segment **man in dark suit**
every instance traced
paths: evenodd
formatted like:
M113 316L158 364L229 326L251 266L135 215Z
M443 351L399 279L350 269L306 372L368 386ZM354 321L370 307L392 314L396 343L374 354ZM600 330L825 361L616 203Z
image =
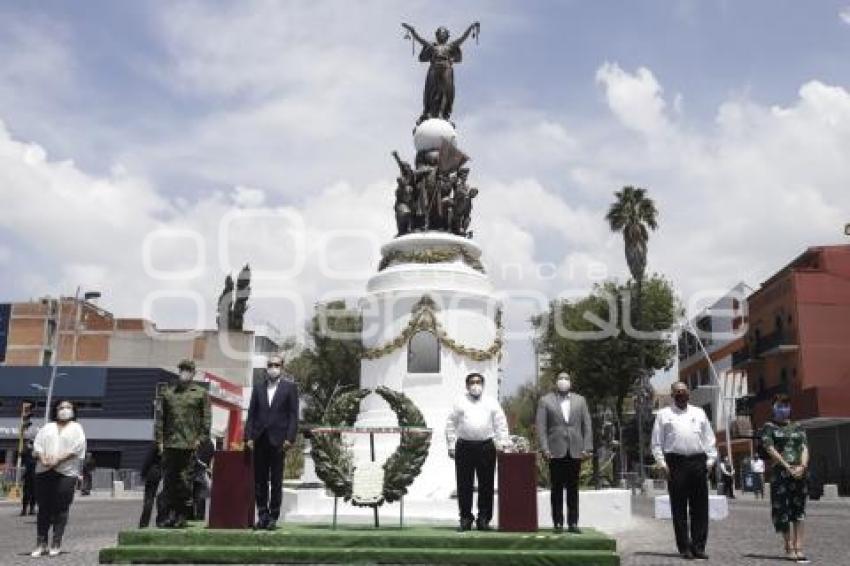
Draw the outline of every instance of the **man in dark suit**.
M567 494L567 517L568 531L577 534L581 532L578 526L579 505L578 488L581 464L583 460L589 458L592 452L592 435L591 420L586 401L582 396L571 391L571 380L567 373L563 372L558 375L555 391L546 395L540 400L536 416L536 430L541 450L549 465L551 484L551 501L553 525L556 532L562 532L564 523L563 494L565 486Z
M267 362L266 378L263 383L257 384L253 387L244 433L245 447L253 452L253 458L255 478L255 496L258 518L255 529L276 530L282 502L282 485L285 451L294 444L299 413L299 403L297 387L291 379L282 378L282 370L283 360L281 356L271 356Z

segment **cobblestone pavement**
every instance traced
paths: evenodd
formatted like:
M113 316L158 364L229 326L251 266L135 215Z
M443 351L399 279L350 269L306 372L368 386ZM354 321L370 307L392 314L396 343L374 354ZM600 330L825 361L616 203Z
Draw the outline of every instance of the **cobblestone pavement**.
M722 521L710 521L707 551L710 561L683 561L677 554L672 524L670 520L656 520L652 518L652 501L643 497L632 502L636 520L635 528L617 535L619 550L623 559L623 566L659 566L671 564L691 564L772 566L791 563L785 559L781 535L775 533L771 524L769 504L765 501L755 501L748 493L730 501L730 516ZM831 502L809 501L807 509L805 552L814 564L829 566L850 566L850 502Z
M35 517L18 517L18 507L13 503L0 502L0 562L3 566L32 565L44 561L52 566L96 565L98 549L115 545L118 530L131 528L136 524L141 503L137 500L90 499L77 497L72 507L62 556L51 559L32 559L28 554L32 549L35 537ZM783 559L781 538L772 531L767 503L741 498L731 503L729 519L711 522L707 552L711 559L707 562L686 562L690 564L771 566L790 563ZM635 528L617 534L619 552L623 558L623 566L657 566L686 563L676 555L671 522L652 519L651 500L637 498L634 502ZM828 566L850 565L850 502L810 502L808 509L807 552L813 563Z
M63 544L63 552L59 557L34 559L28 555L34 549L36 532L35 516L19 516L18 504L3 502L0 506L0 564L6 566L27 565L31 566L42 562L51 566L89 566L97 564L98 549L107 546L114 546L117 542L117 531L133 527L138 524L138 519L141 509L141 500L130 500L80 497L78 493L71 508Z

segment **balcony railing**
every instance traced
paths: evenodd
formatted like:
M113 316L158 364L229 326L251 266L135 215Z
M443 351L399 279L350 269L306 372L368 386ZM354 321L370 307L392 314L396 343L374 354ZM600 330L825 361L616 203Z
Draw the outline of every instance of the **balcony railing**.
M758 356L766 354L768 355L783 351L796 349L797 345L793 337L786 332L782 331L777 331L773 333L762 337L756 340L755 349L755 354Z

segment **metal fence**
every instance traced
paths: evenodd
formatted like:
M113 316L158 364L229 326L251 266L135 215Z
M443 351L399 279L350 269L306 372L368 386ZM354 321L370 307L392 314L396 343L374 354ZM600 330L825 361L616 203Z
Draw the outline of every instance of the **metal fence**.
M125 491L131 491L135 490L140 491L144 489L144 480L139 471L134 469L124 469L96 468L92 475L92 488L95 490L112 490L115 481L119 481L123 483L123 487Z
M99 468L94 470L92 477L92 488L95 490L113 490L114 482L119 481L123 483L123 489L126 491L144 491L144 479L139 471L134 469L121 469ZM0 470L0 481L6 485L10 485L16 483L18 479L23 477L23 467L6 466Z

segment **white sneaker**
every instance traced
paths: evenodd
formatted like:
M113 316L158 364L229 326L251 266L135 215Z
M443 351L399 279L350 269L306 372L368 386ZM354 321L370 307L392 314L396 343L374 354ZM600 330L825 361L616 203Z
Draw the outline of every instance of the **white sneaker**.
M55 557L60 555L61 551L59 546L52 546L49 551L49 556L51 557Z
M46 555L48 552L46 545L39 545L30 554L31 557L40 557Z

